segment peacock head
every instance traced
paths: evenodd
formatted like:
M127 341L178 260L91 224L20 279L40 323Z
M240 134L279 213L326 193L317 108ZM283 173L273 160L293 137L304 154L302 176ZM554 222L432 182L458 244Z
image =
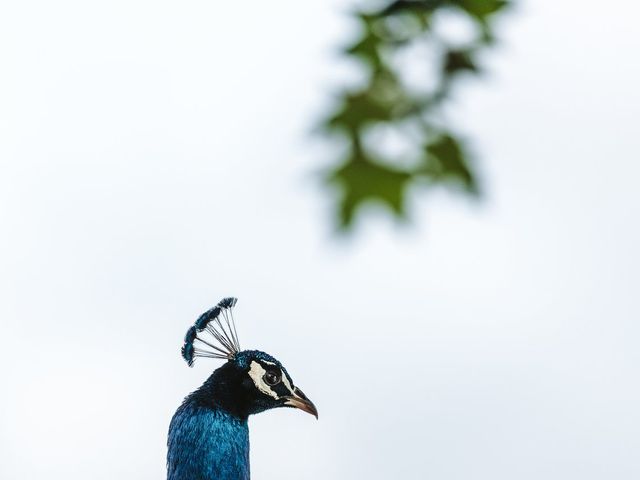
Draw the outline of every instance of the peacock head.
M227 360L224 364L214 372L205 384L201 395L210 397L202 400L211 402L243 417L270 409L281 407L298 408L319 418L316 407L294 383L284 366L278 360L266 353L256 350L241 350L233 316L233 309L238 299L230 297L222 300L214 307L201 315L187 332L182 349L182 356L189 366L193 365L196 358L201 357Z

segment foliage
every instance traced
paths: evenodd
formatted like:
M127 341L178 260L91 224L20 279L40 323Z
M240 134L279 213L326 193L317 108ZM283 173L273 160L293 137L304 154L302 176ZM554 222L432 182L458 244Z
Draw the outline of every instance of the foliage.
M345 147L345 155L327 174L326 181L338 191L337 214L339 227L345 231L352 227L361 206L373 200L385 205L396 218L404 218L406 214L406 200L408 189L417 184L455 186L461 191L474 196L479 194L478 175L465 143L443 117L442 110L458 77L480 74L479 54L494 43L493 27L494 15L506 7L508 2L500 0L396 0L374 11L358 10L353 14L363 29L358 38L346 47L343 54L359 63L365 71L365 80L356 87L345 87L340 93L331 113L323 122L324 130L341 139ZM402 55L415 46L433 55L435 84L432 88L412 87ZM447 14L459 16L472 26L473 38L461 44L446 38L437 26ZM385 132L395 134L396 143L406 146L402 154L389 154L380 142ZM429 62L428 55L423 55L424 62Z

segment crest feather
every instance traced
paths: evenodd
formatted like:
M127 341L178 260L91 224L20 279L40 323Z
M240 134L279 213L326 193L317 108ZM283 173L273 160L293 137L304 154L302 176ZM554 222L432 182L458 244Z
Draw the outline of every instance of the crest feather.
M232 360L241 349L239 343L232 312L232 308L236 305L237 301L236 297L225 297L217 305L200 315L192 327L187 331L181 351L183 359L192 367L196 357L214 358Z

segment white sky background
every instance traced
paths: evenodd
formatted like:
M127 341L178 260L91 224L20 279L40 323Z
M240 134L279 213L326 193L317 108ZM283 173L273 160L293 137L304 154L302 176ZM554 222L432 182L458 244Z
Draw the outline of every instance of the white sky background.
M268 2L128 1L100 2L0 2L0 373L0 479L163 479L166 431L170 417L184 395L199 385L218 363L201 361L189 370L178 355L183 333L199 314L227 294L240 297L236 317L243 346L263 349L279 358L320 410L320 421L290 409L270 412L251 418L252 478L261 479L630 479L640 477L639 299L640 267L639 191L640 45L637 22L640 8L627 1L526 1L502 21L502 45L487 58L490 74L461 88L452 115L480 153L488 197L477 206L442 193L419 198L412 210L416 226L398 229L378 215L371 215L353 239L342 242L331 235L328 201L312 175L331 158L325 143L308 136L339 80L349 70L334 53L354 27L344 14L350 4L317 0Z

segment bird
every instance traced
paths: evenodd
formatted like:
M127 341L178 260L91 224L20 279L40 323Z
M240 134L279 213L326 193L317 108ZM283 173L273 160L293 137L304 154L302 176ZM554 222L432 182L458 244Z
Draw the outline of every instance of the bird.
M238 301L235 297L226 297L215 306L201 315L186 333L181 351L182 357L191 368L198 357L226 360L224 364L215 370L198 389L189 394L178 408L170 422L167 444L167 480L250 480L248 416L271 409L282 407L297 408L318 418L318 412L313 402L296 386L282 363L272 356L259 350L241 350L233 316L233 308Z

